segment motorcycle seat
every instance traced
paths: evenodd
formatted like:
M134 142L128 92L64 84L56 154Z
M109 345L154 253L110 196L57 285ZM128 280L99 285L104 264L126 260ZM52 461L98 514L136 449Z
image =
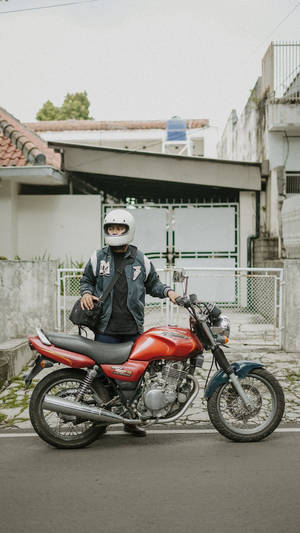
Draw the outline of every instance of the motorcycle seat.
M59 348L82 354L87 356L94 360L98 364L122 364L128 360L134 342L132 341L122 343L112 344L94 341L83 337L79 335L67 335L59 333L51 333L44 332L47 338L54 345Z

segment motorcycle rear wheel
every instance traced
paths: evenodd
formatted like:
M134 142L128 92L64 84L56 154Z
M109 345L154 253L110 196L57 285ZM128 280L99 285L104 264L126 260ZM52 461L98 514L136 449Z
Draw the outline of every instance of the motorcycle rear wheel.
M262 368L255 368L245 378L240 379L240 383L244 389L251 403L250 409L247 409L231 383L229 382L219 385L208 400L208 412L211 422L218 431L228 439L238 442L252 442L259 441L265 438L273 432L279 424L283 416L285 403L283 390L280 384L275 377L266 370Z
M106 431L106 425L100 425L91 421L83 420L75 420L75 422L55 412L43 409L43 402L46 394L56 395L71 400L75 400L80 387L83 383L86 374L83 370L63 369L49 374L37 384L32 394L29 407L29 412L32 425L39 436L45 441L51 445L58 448L68 449L81 448L87 446L93 442ZM99 381L95 380L89 386L85 393L82 401L91 405L99 405L106 402L110 399L109 393Z

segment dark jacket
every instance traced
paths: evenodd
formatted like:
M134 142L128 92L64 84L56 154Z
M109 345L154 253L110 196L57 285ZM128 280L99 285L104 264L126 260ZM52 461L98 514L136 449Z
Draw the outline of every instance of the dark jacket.
M149 294L154 297L163 298L167 297L170 287L160 281L159 277L153 265L147 257L138 249L133 264L128 264L124 267L128 286L127 307L135 319L139 333L143 333L145 299L145 293ZM100 297L114 276L114 257L109 247L105 247L94 252L87 264L80 282L80 291L81 295L88 293ZM112 312L113 290L112 290L102 305L102 312L97 330L103 333L107 326ZM132 247L130 245L124 257L130 259L132 251Z

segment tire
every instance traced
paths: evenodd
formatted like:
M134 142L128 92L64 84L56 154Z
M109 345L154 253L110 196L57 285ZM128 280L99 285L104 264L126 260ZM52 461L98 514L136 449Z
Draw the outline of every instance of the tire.
M32 394L29 407L29 412L32 425L39 436L45 441L54 447L66 449L82 448L94 442L100 435L105 433L107 426L97 424L91 421L75 419L71 421L58 413L50 411L44 410L42 406L45 395L49 393L73 400L75 399L77 390L83 382L87 373L82 370L63 369L54 372L48 375L37 384ZM109 393L99 380L94 380L85 393L82 401L88 402L91 405L100 405L110 400Z
M266 370L262 368L255 368L246 377L240 380L240 382L248 396L251 403L250 412L245 406L230 382L218 386L211 396L208 401L208 411L211 422L218 431L228 439L238 442L252 442L259 441L265 438L273 432L279 424L283 416L285 403L283 390L276 378Z

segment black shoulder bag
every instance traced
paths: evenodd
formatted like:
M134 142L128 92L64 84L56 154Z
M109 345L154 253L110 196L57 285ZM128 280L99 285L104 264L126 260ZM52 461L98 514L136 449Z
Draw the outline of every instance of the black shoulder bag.
M92 309L81 309L81 297L76 301L70 313L69 318L73 324L77 325L80 328L85 326L94 331L96 326L99 321L101 313L101 309L103 302L104 302L116 283L120 275L121 275L126 264L131 264L134 262L137 251L137 247L132 247L132 257L124 259L119 267L116 271L114 277L111 281L106 289L101 296L99 300L94 301L94 305Z

